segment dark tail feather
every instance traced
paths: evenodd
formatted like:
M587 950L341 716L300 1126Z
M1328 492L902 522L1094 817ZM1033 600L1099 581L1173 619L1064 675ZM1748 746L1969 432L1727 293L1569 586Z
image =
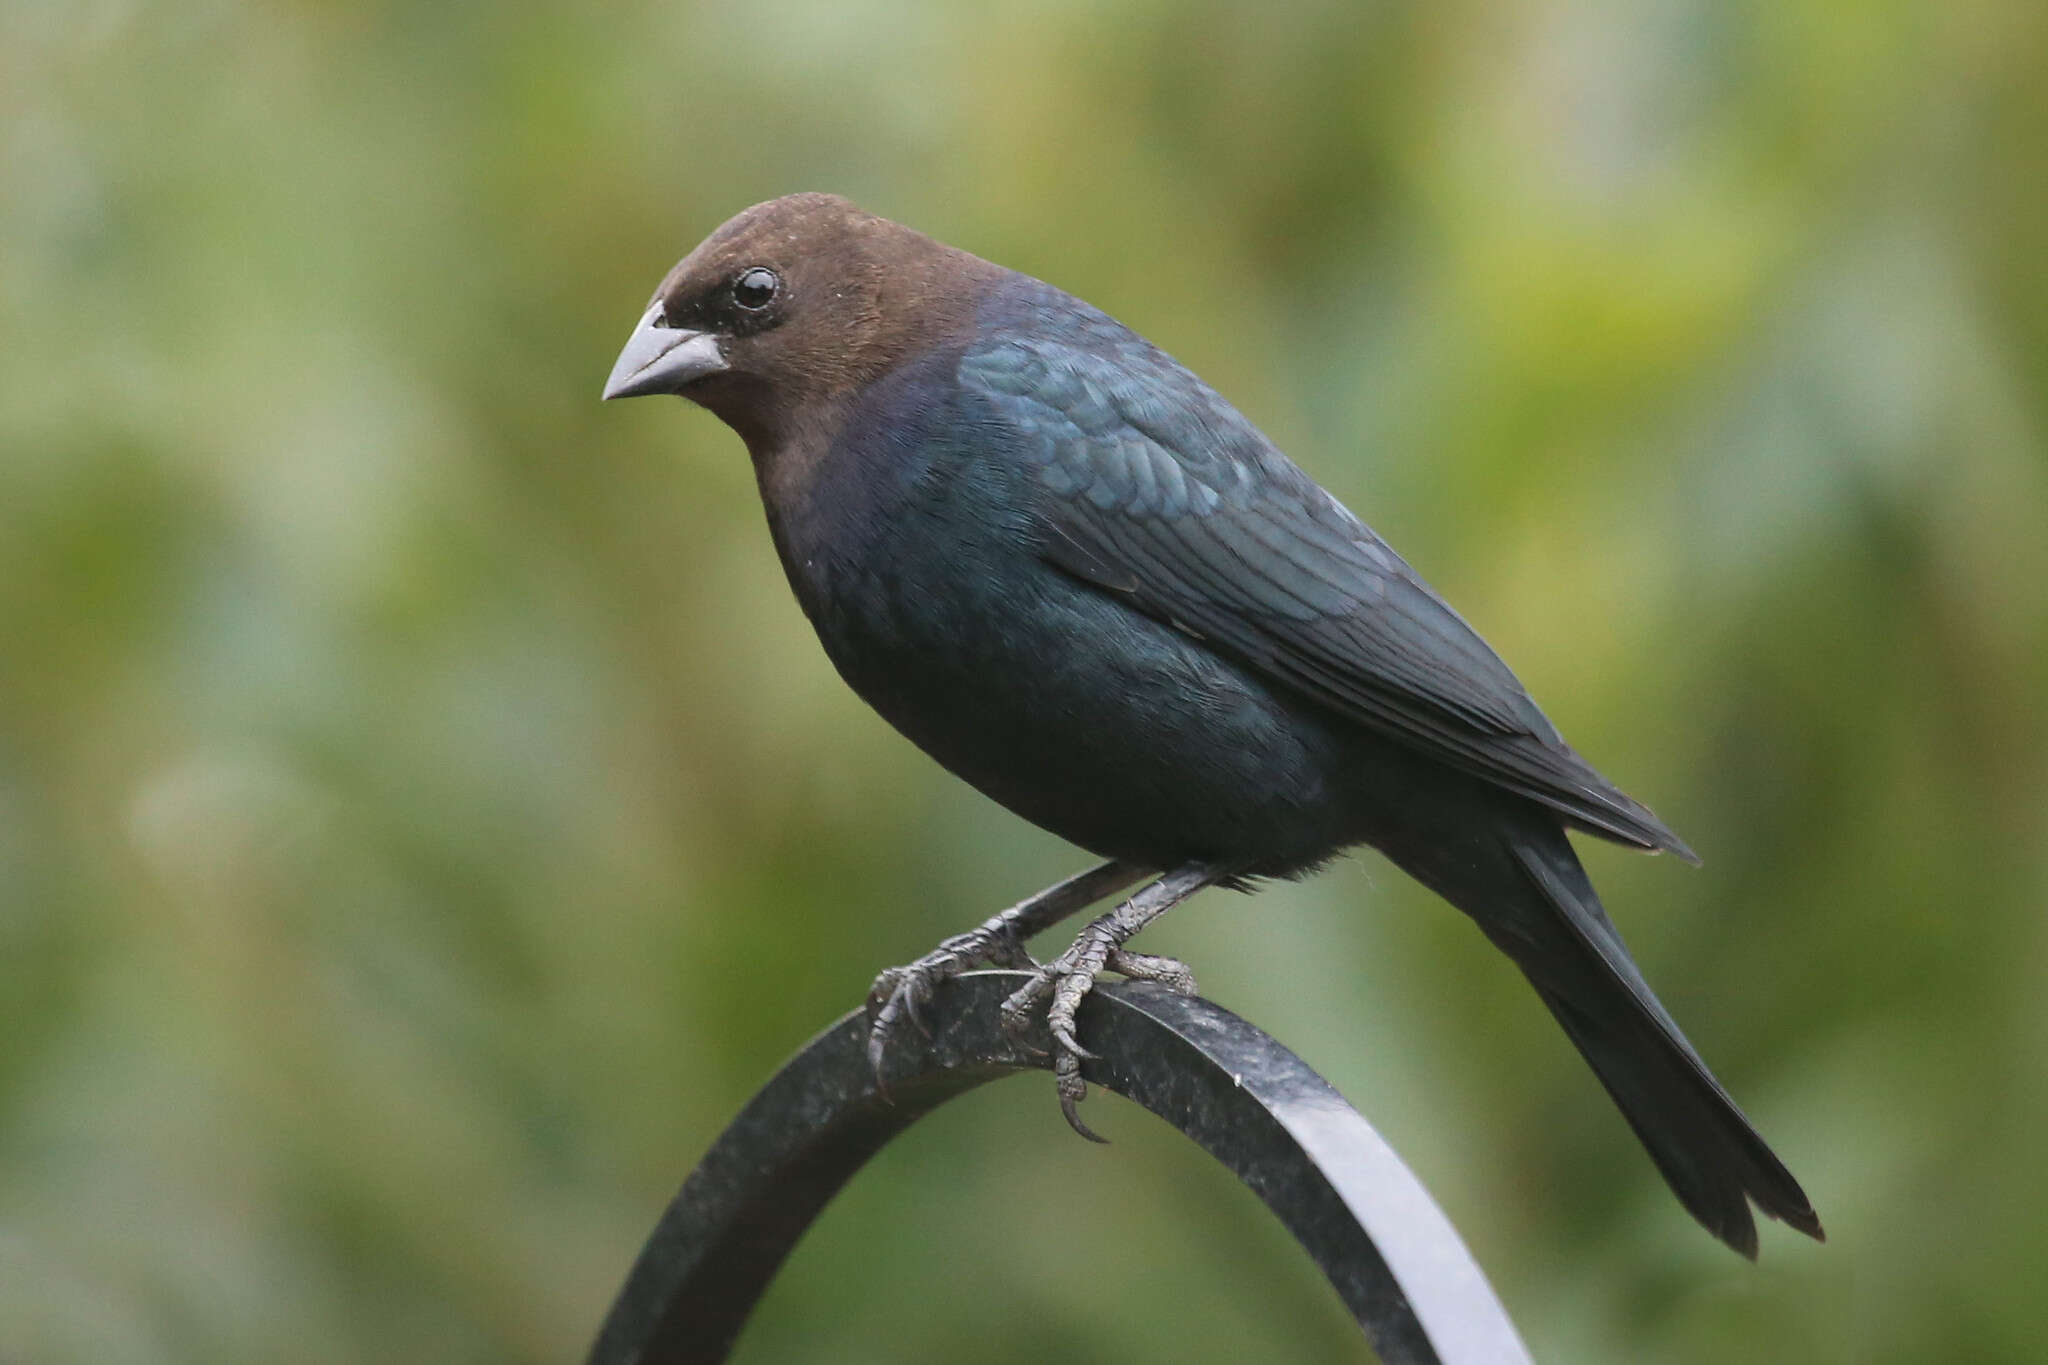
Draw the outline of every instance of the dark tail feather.
M1484 852L1465 846L1466 859L1414 858L1389 850L1404 867L1473 917L1492 940L1516 961L1607 1090L1680 1201L1713 1234L1750 1259L1757 1255L1757 1233L1749 1204L1820 1241L1822 1226L1799 1185L1709 1071L1657 1000L1629 956L1562 831L1547 814L1521 806Z
M1549 991L1539 993L1606 1088L1683 1206L1710 1232L1751 1260L1757 1256L1757 1232L1748 1203L1818 1240L1824 1240L1823 1228L1799 1185L1711 1076L1693 1069L1698 1059L1653 1028L1631 1019L1594 1020L1569 1001Z
M1652 994L1600 903L1562 832L1549 838L1517 839L1511 850L1530 887L1549 906L1560 931L1533 953L1515 953L1517 961L1616 1103L1681 1202L1710 1232L1750 1259L1757 1255L1757 1235L1749 1204L1815 1238L1825 1240L1821 1224L1797 1182L1736 1106Z

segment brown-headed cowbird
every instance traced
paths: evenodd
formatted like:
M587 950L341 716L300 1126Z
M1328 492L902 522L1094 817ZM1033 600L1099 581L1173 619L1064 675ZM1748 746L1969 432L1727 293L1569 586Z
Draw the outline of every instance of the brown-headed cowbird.
M937 761L1014 812L1110 861L1032 898L876 981L872 1057L945 979L983 961L1036 970L1004 1009L1008 1024L1047 1009L1063 1109L1082 1133L1075 1007L1103 969L1193 989L1184 966L1124 948L1141 926L1203 887L1306 874L1348 846L1368 843L1467 914L1519 967L1591 1066L1684 1206L1721 1240L1754 1257L1757 1235L1749 1204L1819 1239L1822 1228L1800 1187L1718 1084L1643 979L1575 856L1566 829L1697 861L1674 833L1571 750L1497 655L1409 566L1199 378L1088 303L823 194L799 194L750 208L720 227L668 274L618 360L603 395L681 394L722 418L745 440L786 576L835 666L858 694ZM1152 879L1043 967L1023 952L1023 937L1144 878Z

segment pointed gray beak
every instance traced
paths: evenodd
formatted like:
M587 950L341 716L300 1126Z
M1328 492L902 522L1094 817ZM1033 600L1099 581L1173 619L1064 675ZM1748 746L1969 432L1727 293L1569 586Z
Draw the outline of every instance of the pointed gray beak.
M727 368L715 335L661 326L662 304L656 303L643 317L622 350L601 394L604 400L658 393L675 393L694 380Z

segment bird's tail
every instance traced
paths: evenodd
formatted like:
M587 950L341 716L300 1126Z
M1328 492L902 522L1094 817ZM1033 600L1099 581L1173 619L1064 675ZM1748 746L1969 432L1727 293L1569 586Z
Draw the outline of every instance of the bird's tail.
M1412 860L1391 849L1396 861L1473 917L1492 940L1516 961L1607 1090L1680 1201L1708 1230L1748 1258L1757 1255L1757 1233L1749 1205L1817 1239L1825 1239L1820 1222L1801 1188L1693 1050L1640 974L1561 830L1549 815L1524 807L1453 859L1426 856Z

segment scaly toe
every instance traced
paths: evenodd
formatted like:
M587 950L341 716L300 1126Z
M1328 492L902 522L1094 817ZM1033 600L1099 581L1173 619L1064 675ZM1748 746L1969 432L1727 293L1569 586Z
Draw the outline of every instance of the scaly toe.
M999 1022L1003 1032L1012 1042L1022 1045L1023 1038L1029 1032L1033 1016L1040 1003L1051 992L1053 979L1049 970L1041 967L1032 978L1006 998L999 1010Z
M1118 948L1110 953L1106 962L1107 968L1131 979L1156 983L1180 995L1192 996L1198 994L1196 980L1191 970L1183 963L1173 958L1130 952Z
M878 1015L894 995L906 968L900 967L891 967L879 973L872 983L865 1000L865 1007L871 1019Z
M878 1026L871 1026L867 1044L867 1057L878 1088L886 1094L886 1083L883 1077L883 1069L890 1037L889 1032Z
M886 1092L886 1086L883 1080L883 1067L887 1051L906 1012L915 1019L915 1014L908 1000L908 985L898 983L877 1010L871 1008L867 1050L867 1056L878 1086Z
M1092 1057L1076 1040L1075 1027L1079 1006L1094 985L1093 974L1076 971L1062 977L1056 984L1048 1011L1048 1025L1053 1035L1062 1045L1083 1056Z

